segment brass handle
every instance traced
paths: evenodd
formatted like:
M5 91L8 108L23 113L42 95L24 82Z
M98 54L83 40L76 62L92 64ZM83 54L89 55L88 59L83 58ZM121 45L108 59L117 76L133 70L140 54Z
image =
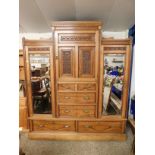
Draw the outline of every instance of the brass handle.
M71 127L68 125L63 126L66 128L67 128Z
M89 113L89 110L86 109L82 110L86 113Z
M70 110L64 110L65 114L66 113L70 112Z
M66 99L70 99L71 98L67 96L63 97Z
M90 99L89 96L85 96L83 97L85 100L89 100Z
M44 125L39 125L39 127L44 127Z
M92 126L90 125L85 125L85 128L92 128Z

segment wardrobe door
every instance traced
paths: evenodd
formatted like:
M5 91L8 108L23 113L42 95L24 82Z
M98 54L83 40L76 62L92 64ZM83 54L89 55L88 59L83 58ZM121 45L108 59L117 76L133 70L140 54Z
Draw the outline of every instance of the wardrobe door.
M51 42L49 41L34 41L26 40L24 43L26 44L24 48L25 48L25 52L26 70L27 90L28 101L29 111L29 115L32 116L36 114L40 114L41 118L44 114L55 114L54 103L55 105L54 84L54 70L53 65L54 67L53 60L53 53L52 46L50 46ZM35 45L37 44L38 46Z
M103 40L102 42L103 44L101 49L102 49L100 57L101 58L100 69L100 94L99 99L100 103L99 104L101 111L101 116L105 116L112 117L117 116L115 117L125 118L127 113L128 92L129 85L130 69L130 40Z
M93 78L95 74L94 74L95 58L95 48L93 47L79 47L79 54L78 52L79 56L79 77L82 78Z
M59 53L58 58L59 64L58 62L59 66L59 78L73 78L75 75L75 71L74 67L75 69L74 65L75 67L74 60L75 59L74 56L75 58L74 53L74 48L72 47L59 47Z

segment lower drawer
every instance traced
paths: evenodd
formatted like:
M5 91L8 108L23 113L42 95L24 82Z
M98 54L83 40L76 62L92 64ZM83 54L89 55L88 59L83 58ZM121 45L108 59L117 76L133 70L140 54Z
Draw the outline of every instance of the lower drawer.
M88 132L93 133L91 132L96 133L121 133L122 131L122 122L112 122L96 121L78 121L78 132Z
M62 117L70 117L85 118L94 118L96 115L96 107L92 105L90 106L76 106L72 105L74 106L59 106L59 116Z
M75 121L47 121L41 120L43 121L39 120L35 120L34 122L33 120L33 131L52 131L50 130L57 131L75 131Z

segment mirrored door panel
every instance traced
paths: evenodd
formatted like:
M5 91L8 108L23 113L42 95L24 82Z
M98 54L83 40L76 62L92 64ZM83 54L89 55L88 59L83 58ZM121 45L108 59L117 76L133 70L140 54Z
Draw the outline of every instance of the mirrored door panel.
M124 71L125 59L125 55L123 54L104 54L104 77L103 75L104 79L103 85L104 83L103 92L103 115L120 115L122 111L122 105L123 87Z
M50 114L52 110L51 105L51 90L50 73L50 59L49 54L29 54L30 67L31 77L30 76L31 81L32 99L32 103L33 113L36 114Z

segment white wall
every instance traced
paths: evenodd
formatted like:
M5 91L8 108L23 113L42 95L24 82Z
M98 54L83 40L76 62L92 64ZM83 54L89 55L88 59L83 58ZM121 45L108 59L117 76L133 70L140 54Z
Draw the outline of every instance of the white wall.
M124 30L126 31L117 32L105 31L102 32L102 36L105 38L113 37L115 39L124 39L128 38L128 30Z

